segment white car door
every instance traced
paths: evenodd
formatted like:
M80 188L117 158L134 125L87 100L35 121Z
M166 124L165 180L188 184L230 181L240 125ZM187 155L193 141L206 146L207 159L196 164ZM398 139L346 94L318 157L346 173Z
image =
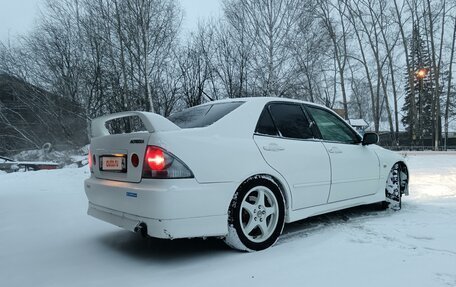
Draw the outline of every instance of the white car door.
M329 158L325 148L320 140L314 138L314 133L310 127L309 121L304 113L302 106L299 104L287 103L271 103L265 107L258 123L254 139L261 153L268 164L285 178L292 192L292 209L297 209L324 204L328 201L330 185L330 167Z
M379 160L377 154L368 146L361 145L361 137L343 120L333 112L317 106L307 105L306 109L310 114L315 122L320 132L325 147L329 154L331 165L331 190L328 202L334 202L373 194L377 191L379 182Z

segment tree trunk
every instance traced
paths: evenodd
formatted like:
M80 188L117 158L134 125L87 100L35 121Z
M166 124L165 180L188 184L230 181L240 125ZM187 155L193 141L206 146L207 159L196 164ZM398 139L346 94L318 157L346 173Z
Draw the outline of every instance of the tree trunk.
M403 46L405 54L407 73L408 84L410 89L410 95L414 95L415 86L414 83L414 79L413 68L410 62L407 42L407 38L405 35L403 24L401 16L401 12L398 7L397 0L394 0L395 10L397 18ZM417 112L415 98L412 96L410 99L411 106L410 109L411 109L410 113L412 117L410 130L411 132L410 136L413 144L416 137L414 125L413 125L416 121Z
M433 21L433 17L431 11L431 7L430 0L427 0L427 9L428 7L427 15L429 19L429 28L431 47L432 68L434 72L434 85L435 83L433 94L434 92L433 100L434 128L434 150L438 150L439 145L440 133L441 128L440 127L440 84L439 80L440 74L438 64L436 61L436 52L434 40Z
M372 80L367 62L366 55L365 56L364 46L361 40L361 36L360 36L358 28L357 28L353 12L351 8L349 8L349 12L355 33L362 58L362 62L361 63L363 66L367 79L371 98L372 114L374 121L375 125L375 132L379 132L379 127L378 122L374 120L378 117L377 113L375 106L375 95L373 87Z
M456 35L456 17L454 20L454 27L452 40L451 49L451 54L449 64L449 73L447 87L447 91L445 107L444 125L445 129L445 135L444 148L446 151L447 147L448 136L449 122L449 118L450 96L451 92L452 76L452 71L454 56L455 49Z

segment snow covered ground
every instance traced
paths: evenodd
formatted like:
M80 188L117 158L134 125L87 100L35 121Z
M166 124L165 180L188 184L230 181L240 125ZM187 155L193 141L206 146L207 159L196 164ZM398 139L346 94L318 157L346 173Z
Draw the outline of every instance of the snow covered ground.
M0 286L253 286L347 286L456 286L456 154L418 154L408 155L411 172L411 195L405 198L401 212L377 211L373 206L361 207L312 218L288 225L278 243L270 249L255 253L242 253L230 250L223 242L215 239L168 240L144 239L135 234L86 216L87 203L83 188L83 179L88 176L87 168L7 174L0 174Z

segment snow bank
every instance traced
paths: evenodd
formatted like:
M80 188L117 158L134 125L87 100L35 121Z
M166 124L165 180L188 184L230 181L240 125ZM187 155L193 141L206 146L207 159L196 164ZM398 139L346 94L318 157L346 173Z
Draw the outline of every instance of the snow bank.
M84 146L84 147L77 149L61 151L52 150L48 151L43 149L29 150L23 151L13 156L14 160L24 162L53 162L58 163L65 168L76 168L81 166L87 164L88 145Z

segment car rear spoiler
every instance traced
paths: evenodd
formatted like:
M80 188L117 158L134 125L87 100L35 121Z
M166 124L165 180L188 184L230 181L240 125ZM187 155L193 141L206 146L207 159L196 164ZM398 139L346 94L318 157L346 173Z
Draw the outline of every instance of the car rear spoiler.
M91 121L91 138L109 135L110 133L107 128L106 125L107 122L115 119L135 116L139 117L147 131L151 133L159 131L164 131L179 130L180 128L172 122L160 115L155 113L148 112L132 111L124 112L116 113L96 118Z

